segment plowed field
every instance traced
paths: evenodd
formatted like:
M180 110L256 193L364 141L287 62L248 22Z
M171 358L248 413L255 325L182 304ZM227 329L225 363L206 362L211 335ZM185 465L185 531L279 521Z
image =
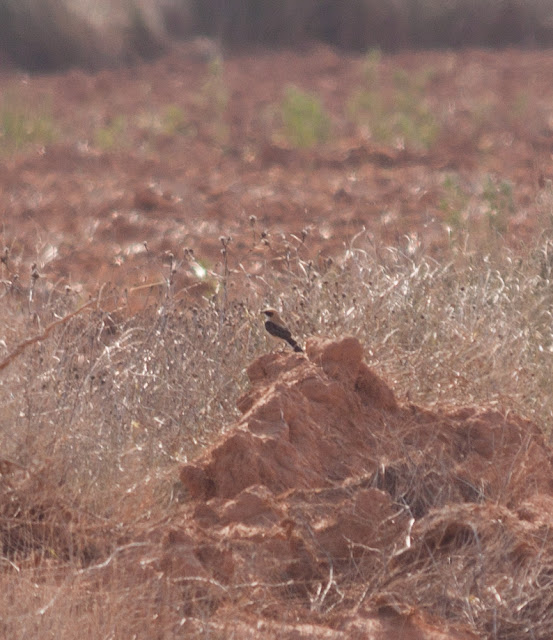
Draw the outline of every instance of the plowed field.
M90 290L107 281L132 288L162 279L169 251L180 266L177 284L182 288L197 285L202 273L183 260L185 248L193 250L195 261L208 271L218 266L222 235L232 237L228 255L231 269L258 270L270 262L273 249L285 240L313 257L337 255L363 228L375 242L404 243L407 251L419 246L435 253L465 231L485 241L499 233L516 246L528 241L550 223L549 186L553 140L553 53L546 51L452 51L351 57L320 47L303 52L257 52L242 56L210 58L198 43L186 45L154 63L90 75L76 70L59 75L29 77L12 71L3 73L3 154L0 164L1 241L10 251L10 273L2 264L4 278L17 273L25 286L34 262L52 287L68 286ZM285 94L290 85L311 94L329 119L325 136L313 147L303 149L285 126ZM310 118L303 114L297 127L312 130ZM14 133L8 124L15 119L22 124Z

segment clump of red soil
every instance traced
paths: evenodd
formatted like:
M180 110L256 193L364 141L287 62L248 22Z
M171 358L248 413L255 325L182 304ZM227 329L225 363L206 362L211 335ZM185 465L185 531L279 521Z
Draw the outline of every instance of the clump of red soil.
M182 467L180 477L188 496L180 522L174 521L166 533L161 567L168 575L193 589L194 599L208 604L214 631L233 609L233 629L240 627L244 637L318 637L401 638L432 638L521 637L530 625L536 638L548 638L553 628L552 591L544 586L553 572L553 541L548 532L553 524L553 453L535 425L510 413L471 407L450 412L399 404L389 386L364 363L362 345L349 336L339 341L308 340L305 354L270 354L257 359L247 370L252 388L238 401L243 417L195 461ZM191 610L190 631L195 629L195 616Z

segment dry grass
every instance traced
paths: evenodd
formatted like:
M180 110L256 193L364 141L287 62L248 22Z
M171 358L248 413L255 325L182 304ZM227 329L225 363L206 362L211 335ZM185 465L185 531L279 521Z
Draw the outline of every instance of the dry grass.
M415 600L434 615L465 624L478 633L480 637L507 640L515 640L522 637L545 639L550 637L553 626L551 587L551 573L553 565L550 549L545 547L543 538L528 534L520 520L506 509L475 506L469 509L464 504L437 511L425 520L423 525L416 533L418 541L411 549L405 551L391 562L392 569L387 582L388 591L400 599Z
M345 332L358 336L366 346L368 359L390 374L400 395L409 396L411 400L428 404L435 402L501 404L515 409L546 428L552 417L553 405L548 393L552 362L553 342L552 302L553 248L551 237L545 234L539 244L522 256L509 250L499 238L488 237L487 245L468 249L461 238L453 243L447 256L437 260L427 255L416 237L405 238L402 247L382 247L369 243L362 235L353 241L339 263L315 265L301 260L287 261L276 287L282 291L278 302L298 321L305 334L339 335Z
M0 531L2 542L0 605L0 626L6 637L128 637L145 638L178 636L188 607L207 620L217 587L175 586L159 569L159 542L156 526L178 511L178 465L198 452L236 418L235 400L245 387L244 368L268 347L258 312L268 303L282 309L298 336L354 334L366 345L367 359L391 378L399 397L419 403L476 404L514 408L549 432L553 411L550 383L553 373L553 238L545 235L524 257L512 254L499 240L473 252L456 243L442 260L431 259L410 237L402 247L377 247L360 234L339 260L314 262L302 259L310 236L271 239L272 251L258 277L243 273L232 243L224 238L221 272L213 275L213 295L193 305L174 288L173 273L187 264L170 261L162 293L140 312L130 314L124 292L103 290L93 301L82 300L71 291L59 291L44 278L28 278L28 287L13 278L7 253L2 263L0 359L7 364L0 373ZM467 598L455 619L472 616L472 625L492 637L514 637L534 619L531 600L509 619L509 635L493 635L492 594L488 601ZM552 630L553 620L540 609L540 626ZM253 223L252 251L263 243Z

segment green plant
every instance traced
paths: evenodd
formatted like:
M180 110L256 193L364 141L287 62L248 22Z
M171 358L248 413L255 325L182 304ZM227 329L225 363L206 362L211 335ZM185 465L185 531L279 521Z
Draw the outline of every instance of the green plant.
M10 152L19 149L25 145L31 143L47 144L53 141L55 137L55 127L51 116L47 110L37 112L27 105L23 105L19 100L12 98L6 98L0 107L0 149Z
M182 108L174 104L169 104L163 111L161 120L163 131L167 134L171 135L180 134L186 134L189 130L189 125L185 114Z
M224 63L222 57L218 56L213 58L209 61L208 68L207 78L204 83L202 91L204 107L208 113L212 121L213 133L215 139L221 143L225 143L228 139L229 135L229 129L225 121L225 114L228 106L229 98L229 93L224 78Z
M184 110L179 106L175 104L170 104L160 109L150 109L139 112L132 120L132 124L136 126L140 131L142 140L152 145L156 145L156 136L163 134L169 136L192 136L195 132L195 128L187 118ZM109 136L105 130L100 136L106 140L104 141L109 143ZM121 137L122 130L115 136L110 136L113 138Z
M380 55L372 52L368 57L363 66L364 86L353 92L347 103L346 109L349 118L368 131L371 136L379 142L397 144L401 146L409 145L426 149L430 148L439 135L440 127L438 120L425 101L425 87L433 76L433 70L425 69L412 76L404 69L397 69L390 79L382 76Z
M308 148L320 143L327 141L330 135L330 119L323 106L321 100L317 96L292 86L286 89L284 98L281 103L280 111L285 135L292 145L302 148Z
M482 196L486 205L485 212L490 228L496 232L502 234L507 231L508 219L515 211L512 183L508 180L496 180L489 176L485 180L483 188Z
M456 232L466 227L466 211L469 200L469 195L461 186L458 175L453 174L448 174L444 179L442 185L442 196L439 203L439 207L443 214L445 223L451 232Z
M127 128L127 121L124 115L120 114L111 119L109 123L96 130L95 135L95 144L103 150L111 150L117 147L124 145Z
M378 86L380 79L380 75L382 55L380 49L375 48L370 50L366 55L362 67L362 71L367 87Z

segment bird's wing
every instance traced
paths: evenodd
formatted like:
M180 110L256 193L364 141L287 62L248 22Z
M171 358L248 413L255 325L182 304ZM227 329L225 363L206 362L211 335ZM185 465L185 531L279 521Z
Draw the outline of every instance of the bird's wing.
M282 339L288 341L292 339L291 332L286 328L269 320L265 322L265 327L269 334Z

